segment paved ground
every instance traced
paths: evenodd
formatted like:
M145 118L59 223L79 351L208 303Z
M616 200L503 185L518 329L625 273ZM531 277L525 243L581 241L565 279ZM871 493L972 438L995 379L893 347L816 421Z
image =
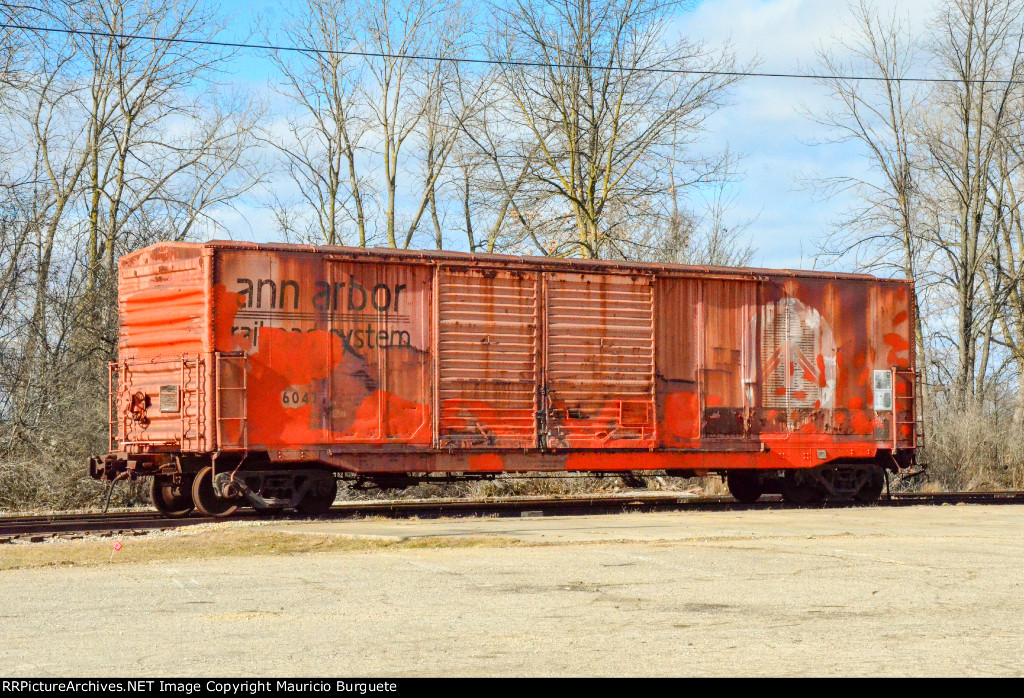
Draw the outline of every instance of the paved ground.
M633 675L795 674L800 675L1021 675L1024 671L1024 506L948 506L836 510L655 513L612 516L272 524L268 529L322 536L374 536L386 541L431 536L456 543L463 536L493 536L494 546L378 549L281 556L258 555L82 568L23 569L0 572L0 675L494 675L628 674Z

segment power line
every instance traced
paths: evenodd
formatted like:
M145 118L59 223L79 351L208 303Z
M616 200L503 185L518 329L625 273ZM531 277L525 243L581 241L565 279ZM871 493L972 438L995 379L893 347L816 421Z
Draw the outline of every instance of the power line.
M609 71L620 70L615 66L512 60L466 57L439 56L346 50L209 40L116 33L91 30L45 27L15 24L0 24L0 29L7 29L81 36L108 38L119 40L136 40L264 51L274 51L333 55L351 57L397 59L511 67L523 67ZM832 75L803 73L702 70L648 67L629 68L633 72L708 76L879 82L889 81L903 83L958 83L1023 84L1024 80L920 77L889 77L854 75Z

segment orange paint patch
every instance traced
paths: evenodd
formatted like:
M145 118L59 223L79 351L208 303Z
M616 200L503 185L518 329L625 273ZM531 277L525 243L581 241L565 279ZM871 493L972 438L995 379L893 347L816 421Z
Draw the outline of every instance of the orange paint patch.
M485 453L479 454L470 454L468 458L469 464L470 471L499 471L503 470L503 457L499 454Z
M273 446L342 442L367 443L392 442L426 444L430 443L429 406L410 401L394 393L380 390L372 378L376 373L376 366L345 350L343 340L337 335L323 330L299 332L267 327L260 330L258 351L250 355L247 397L249 420L249 443Z
M856 384L862 387L866 387L869 383L870 371L863 371L856 376Z
M893 333L887 333L883 338L886 344L891 347L887 357L887 362L891 364L903 366L907 364L907 358L899 355L908 350L910 345L909 341L903 336Z
M861 410L852 413L851 420L851 426L854 433L864 435L873 433L875 420L868 416L866 412Z
M213 288L213 306L216 310L214 317L214 341L217 349L230 351L251 349L251 342L246 341L244 346L239 344L240 336L236 337L231 334L237 312L241 303L245 303L243 294L228 292L224 284L215 284Z
M430 438L428 423L429 408L425 405L410 401L394 393L383 391L377 391L384 412L382 422L384 429L384 437L390 440L415 443L430 443Z
M711 395L709 394L706 399L707 407L718 407L723 405L723 400L720 396L716 395Z
M663 437L668 438L687 439L699 437L700 408L698 395L694 392L677 392L666 395L665 400L665 413L663 417L661 430Z
M908 311L901 311L894 316L892 321L894 325L900 324L908 320L909 316Z

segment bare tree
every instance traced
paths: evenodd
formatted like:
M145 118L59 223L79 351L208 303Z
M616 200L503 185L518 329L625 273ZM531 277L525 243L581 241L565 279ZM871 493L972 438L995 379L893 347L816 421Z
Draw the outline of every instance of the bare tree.
M119 255L162 239L186 239L217 225L213 210L221 210L250 188L259 175L248 148L253 121L260 116L259 105L239 95L220 93L217 82L224 50L203 44L136 38L140 35L201 41L215 37L218 26L213 10L196 2L178 3L172 0L52 1L41 10L51 24L74 32L32 32L20 37L26 49L19 69L25 78L12 88L0 114L0 131L9 137L0 182L6 196L0 224L0 256L4 263L0 292L0 487L24 477L24 468L8 479L8 467L41 469L44 458L58 458L55 468L72 483L80 479L78 449L93 448L101 431L67 421L102 416L106 379L104 364L116 352L116 261ZM53 433L84 434L74 445L51 443Z
M385 237L389 247L409 247L432 198L436 185L453 146L461 115L444 119L444 109L453 103L447 95L460 76L455 63L449 60L459 54L468 30L468 17L455 0L378 0L364 5L354 24L353 43L364 53L367 78L363 85L363 94L374 133L375 162L381 171ZM418 193L413 193L410 187L402 187L401 194L413 201L410 212L399 231L398 210L400 194L399 179L414 157L409 146L417 135L423 136L422 185ZM419 61L418 56L431 56L440 60ZM472 102L461 101L463 108L472 108Z
M997 165L992 174L989 187L990 204L994 210L995 240L982 273L985 294L989 299L989 329L997 322L1001 333L994 341L1006 349L1016 369L1016 394L1013 423L1024 426L1024 287L1024 225L1021 214L1022 196L1024 189L1024 133L1018 132L1000 140L996 159ZM1024 106L1019 100L1015 106L1018 111L1017 119L1024 118L1020 111ZM986 373L984 360L978 376L983 379Z
M167 39L189 38L193 42L213 38L222 27L209 8L196 3L140 2L133 0L88 0L75 6L89 29L123 35L117 40L102 36L84 40L93 78L92 102L98 121L90 146L88 210L90 225L89 289L94 288L101 263L108 278L114 274L119 245L130 227L145 219L149 228L162 227L179 239L187 239L197 224L212 223L208 211L246 192L258 178L255 161L247 152L254 126L263 108L252 100L233 95L221 95L210 81L226 52L195 43L129 38L133 35L158 36Z
M301 213L295 214L286 222L278 218L282 228L313 227L315 235L305 234L306 239L319 239L332 246L350 240L344 233L345 224L350 221L356 232L355 243L364 248L368 240L368 218L366 202L373 191L358 159L365 147L368 111L361 101L360 87L365 76L361 61L344 57L340 52L354 46L351 28L352 5L346 0L307 0L300 10L289 16L279 31L289 44L308 50L298 54L277 51L271 56L283 79L277 91L288 100L287 107L299 106L299 113L286 116L282 125L271 126L262 139L281 152L289 174L313 220L312 226L300 222ZM291 210L279 206L278 210L287 216Z
M928 173L933 183L928 205L933 209L925 236L943 260L938 272L945 286L952 290L955 321L952 337L958 358L951 380L959 403L966 404L977 391L979 350L984 357L989 350L994 306L985 306L982 267L993 252L996 239L989 186L1001 144L1006 139L1015 140L1022 126L1015 105L1021 98L1024 73L1024 5L1019 0L948 0L939 12L933 28L932 50L936 66L952 79L935 87L928 114L922 125L924 145L928 155Z
M957 403L963 405L984 389L991 369L997 372L993 350L1002 326L1001 313L1018 280L994 272L1014 256L1001 242L1009 220L1004 211L1017 194L1009 177L1017 167L999 155L1020 138L1024 33L1024 4L1017 0L946 0L937 8L926 43L919 46L911 39L908 26L894 15L882 16L865 0L851 7L855 37L821 53L820 58L834 107L810 116L833 130L835 141L859 142L872 167L869 177L836 176L824 181L831 192L854 191L860 200L826 240L823 251L836 258L850 257L863 270L892 270L918 283L916 336L919 357L932 353L930 383L951 385ZM905 81L914 67L926 65L946 80L925 86ZM925 316L930 317L930 342L925 342ZM849 80L851 74L871 76L871 81ZM923 308L922 290L930 295L929 308Z
M706 118L724 104L728 89L735 81L735 62L729 50L713 52L702 44L669 35L669 25L681 3L670 0L545 0L531 3L519 2L497 8L502 33L494 57L503 60L500 81L517 138L496 157L524 161L525 177L511 198L517 221L544 254L598 257L610 247L629 245L628 236L618 234L622 226L662 216L671 170L703 162L671 160L672 149L697 137Z
M815 113L805 110L811 119L831 129L834 136L830 143L858 142L871 163L872 179L840 175L819 180L829 194L854 190L860 203L850 210L821 246L824 255L836 258L853 257L856 267L868 271L892 271L909 280L922 281L922 244L919 231L917 182L922 164L915 129L921 116L923 93L916 83L904 83L916 64L916 47L907 22L899 19L895 10L884 16L870 0L862 0L851 6L851 39L834 38L832 47L819 51L820 72L828 76L821 81L828 90L834 106ZM922 365L926 365L924 337L918 293L914 293L917 349ZM872 77L870 81L849 79L851 75Z

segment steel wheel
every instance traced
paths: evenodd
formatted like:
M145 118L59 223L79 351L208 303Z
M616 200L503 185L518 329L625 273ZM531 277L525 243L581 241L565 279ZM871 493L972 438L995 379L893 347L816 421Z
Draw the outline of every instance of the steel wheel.
M730 494L738 501L747 504L756 502L764 492L763 484L759 473L752 470L737 470L728 472L727 483Z
M327 477L319 479L304 496L296 508L300 514L308 516L319 516L327 513L335 501L337 494L337 481L331 473Z
M182 479L180 484L175 485L171 477L159 475L153 477L150 491L152 503L157 510L166 516L176 518L184 517L191 513L195 506L193 501L190 483L187 479Z
M213 490L213 470L211 466L206 466L196 475L192 488L192 497L196 507L203 514L214 517L223 517L231 515L238 509L238 505L233 503L233 501L219 497Z
M865 482L855 496L856 501L863 503L872 503L878 500L884 488L884 473L880 467L874 465L869 472Z
M825 493L812 483L803 478L794 477L790 472L783 478L781 492L784 502L800 506L820 503L825 500Z

